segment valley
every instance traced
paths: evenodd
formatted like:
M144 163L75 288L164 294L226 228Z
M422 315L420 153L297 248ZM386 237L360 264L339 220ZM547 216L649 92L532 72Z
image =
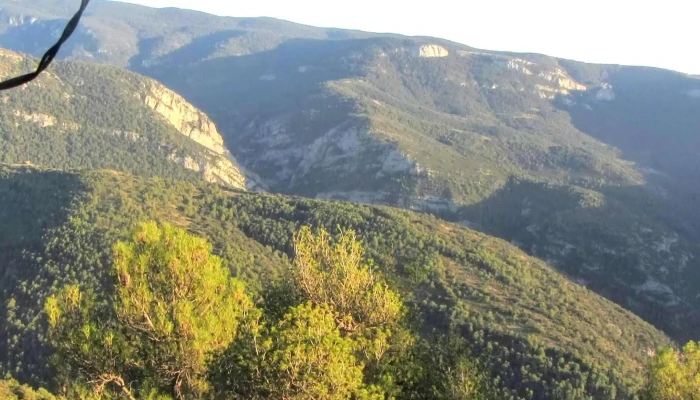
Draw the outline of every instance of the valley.
M304 226L356 232L390 287L402 295L419 331L427 338L457 332L467 343L465 352L480 360L496 399L637 399L643 384L643 370L655 348L699 339L700 319L700 78L657 68L591 64L544 55L488 51L441 39L312 27L270 18L231 18L172 8L156 9L104 0L95 0L56 63L34 83L0 95L0 258L2 316L0 372L35 386L50 386L52 371L43 367L50 353L41 306L60 286L77 284L103 293L109 285L112 247L142 221L153 220L181 227L212 242L214 255L261 300L267 287L283 281L294 259L293 234ZM61 0L0 0L0 51L0 79L29 70L73 11L71 3Z

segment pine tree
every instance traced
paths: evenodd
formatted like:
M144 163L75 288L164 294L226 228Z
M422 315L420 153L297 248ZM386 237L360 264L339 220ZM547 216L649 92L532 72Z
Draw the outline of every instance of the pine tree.
M143 393L160 393L180 399L199 397L209 389L205 376L207 364L213 355L224 350L235 339L240 318L256 311L241 282L231 278L218 257L211 255L212 248L206 241L166 224L142 223L129 241L118 243L114 249L114 272L116 291L108 302L99 302L89 293L83 293L78 287L70 286L48 300L45 308L48 316L51 339L57 351L55 362L65 382L81 382L97 393L114 392L129 398L135 398L135 389Z
M691 341L680 350L673 348L663 348L652 358L647 368L647 384L643 391L642 398L646 400L700 400L700 344Z

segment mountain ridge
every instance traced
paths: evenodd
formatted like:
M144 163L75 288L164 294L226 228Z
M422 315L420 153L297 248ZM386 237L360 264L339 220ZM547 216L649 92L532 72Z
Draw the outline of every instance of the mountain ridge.
M153 167L151 157L159 158L157 168L169 168L168 162L201 175L204 179L233 187L255 188L257 184L236 167L237 162L223 146L223 140L215 125L206 115L189 104L181 97L157 82L131 73L119 72L108 66L96 66L79 63L59 61L50 72L45 73L39 79L0 97L5 106L3 110L4 133L0 141L3 147L2 161L13 163L37 163L57 167L66 165L115 167L122 161L109 156L102 158L93 153L107 153L111 151L126 151L120 155L131 159L128 148L136 143L150 147L153 153L140 160L144 165L128 167L127 171L136 172L133 168L146 169ZM29 68L33 60L17 53L0 49L0 75L6 77L20 73ZM93 149L74 145L76 139L87 143L96 139L100 144L92 143ZM28 133L23 137L15 137L9 133L17 128ZM50 144L41 144L48 138L54 141ZM87 82L100 83L88 88ZM188 140L183 140L175 132ZM109 118L103 117L110 112Z
M272 190L290 194L396 205L429 212L492 233L557 266L574 280L584 282L682 340L693 336L699 323L697 290L698 234L692 228L698 224L696 179L700 176L697 135L700 81L688 75L661 69L589 64L540 55L481 50L439 39L383 35L301 26L276 20L222 18L179 10L155 10L97 1L63 56L120 65L162 81L214 119L234 157ZM20 38L50 39L51 20L0 25L0 44L23 47ZM24 49L34 53L43 46L26 39ZM12 8L6 0L1 4L8 22Z
M630 214L630 232L619 231L616 243L626 243L648 228L660 236L673 237L676 224L696 220L689 208L680 218L665 204L664 194L674 187L674 197L691 201L697 195L690 182L699 173L692 130L699 125L691 110L698 107L687 93L696 84L680 74L643 69L641 75L657 93L637 95L637 69L572 66L551 59L538 62L547 69L534 73L521 67L539 64L525 59L507 59L494 70L490 54L465 55L474 58L474 68L482 68L475 89L469 89L469 80L449 73L458 72L459 50L451 49L448 57L411 61L409 54L397 61L415 69L395 70L396 84L387 79L391 65L382 64L392 49L369 50L379 40L395 43L393 50L422 44L389 39L367 39L365 50L344 53L359 60L355 66L335 63L340 44L332 44L328 59L307 57L305 47L316 42L288 42L275 50L247 57L212 60L175 72L163 70L163 77L170 75L174 86L227 127L230 146L243 163L266 179L273 190L309 196L398 205L435 212L452 220L485 220L462 207L485 199L507 184L509 176L592 190L597 203L607 196L629 198L615 187L626 186L643 196L627 205L656 203L655 220L648 218L648 211ZM641 252L655 267L644 261L630 261L654 281L669 282L677 278L658 276L658 271L677 269L676 259L698 260L692 233L683 247L695 249L688 253L683 250L664 261L648 249ZM633 308L671 331L690 331L694 329L672 327L687 318L662 322L647 296L656 297L643 282L617 299L623 304L643 303ZM665 148L655 144L664 137L655 112L645 112L645 125L660 128L641 137L636 133L643 129L635 115L658 102L680 105L661 122L680 127L674 139L667 138ZM528 250L550 261L562 258L571 242L572 232L552 240L562 244L544 252L532 246ZM522 243L522 235L536 236L528 230L534 221L521 227L512 226L490 233ZM204 80L188 88L183 76L221 76L223 71L238 71L227 82L216 79L211 86ZM216 109L217 88L236 87L236 95L226 97L237 112ZM610 273L620 275L620 260L603 262ZM604 221L618 218L600 215L600 234L610 229ZM527 83L501 87L502 83L514 78ZM542 250L551 239L531 239ZM586 246L593 254L607 251L604 243L598 243L599 250ZM553 262L575 272L569 260ZM491 208L491 214L508 215L507 209ZM462 95L454 88L465 88L475 94ZM658 221L670 218L673 222L661 228ZM436 82L441 73L453 83ZM590 271L584 271L584 280L591 281ZM265 71L267 64L283 69ZM287 92L288 104L279 101ZM639 251L623 250L631 257ZM643 247L656 248L650 241ZM246 107L253 118L246 119ZM639 152L640 144L650 147Z
M232 274L246 281L253 294L258 294L271 282L278 281L290 261L291 239L298 226L354 229L365 245L378 270L393 288L402 292L426 332L443 332L452 325L466 338L473 353L484 356L484 367L503 399L547 399L557 394L568 398L633 399L649 349L670 343L666 336L630 312L572 282L551 267L503 241L429 216L387 207L375 207L224 189L199 181L193 183L155 177L136 177L117 171L74 170L66 171L37 167L0 165L0 200L6 206L0 209L0 262L9 280L2 283L0 316L8 323L0 325L1 371L24 381L43 385L50 376L44 359L49 353L44 340L40 307L35 307L57 288L70 283L97 290L106 282L114 242L122 239L136 222L148 219L171 223L207 238Z

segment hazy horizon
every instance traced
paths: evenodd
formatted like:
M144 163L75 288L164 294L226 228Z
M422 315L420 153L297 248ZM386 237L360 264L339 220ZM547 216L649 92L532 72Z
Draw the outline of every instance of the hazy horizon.
M627 0L610 1L592 0L579 7L567 7L553 0L534 0L526 4L511 0L495 0L471 5L464 11L451 5L449 0L432 0L429 6L385 1L355 0L350 7L336 6L317 0L302 0L292 3L279 0L261 0L236 4L214 0L112 0L154 7L174 7L201 11L216 15L239 17L271 17L313 26L360 30L371 32L387 32L413 36L427 36L450 40L481 49L542 54L591 63L658 67L700 76L700 54L689 51L695 15L700 15L700 4L693 4L680 0L667 0L662 8L660 2L635 3Z

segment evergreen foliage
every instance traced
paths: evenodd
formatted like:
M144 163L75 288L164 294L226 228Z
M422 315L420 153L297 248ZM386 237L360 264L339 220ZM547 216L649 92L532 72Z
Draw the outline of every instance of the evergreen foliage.
M0 110L0 162L12 164L33 164L56 168L107 168L144 176L161 176L187 180L198 179L197 174L175 161L173 157L190 157L199 164L207 163L207 150L181 133L145 104L142 98L150 94L149 89L154 83L147 78L109 66L59 61L52 65L50 70L35 81L17 90L3 92ZM24 63L31 63L28 57L12 53L3 58L3 49L0 53L0 67L15 67L22 72Z
M229 277L229 271L222 267L220 258L210 254L211 248L204 240L168 225L161 227L153 223L141 224L129 242L119 242L114 249L114 271L116 289L113 298L98 309L92 297L75 286L69 286L47 300L46 307L52 344L58 350L55 362L63 388L77 383L89 384L98 395L114 387L116 392L135 399L137 389L142 397L162 393L181 399L201 397L209 389L205 376L206 366L213 354L222 351L235 339L240 317L252 309L252 302L244 292L242 283Z
M700 399L700 344L690 341L681 350L669 347L659 349L658 353L653 356L647 368L647 382L643 391L642 399L647 400L695 400Z
M45 368L47 358L53 351L46 341L46 330L41 312L46 300L65 286L79 285L87 300L94 295L96 310L114 293L114 245L132 239L132 230L140 221L151 220L173 224L208 240L222 264L236 278L242 280L263 316L253 313L241 320L239 327L258 320L259 336L268 338L292 308L309 303L321 307L294 285L295 234L306 225L314 232L328 231L328 250L340 242L341 232L354 231L365 252L361 262L350 262L360 271L371 271L374 281L366 288L385 287L401 295L405 316L385 337L390 345L379 363L370 364L372 351L353 351L354 360L365 365L363 383L370 392L377 389L400 399L401 393L417 393L418 398L432 398L457 389L470 365L479 381L498 399L550 399L557 393L565 398L632 399L642 383L647 349L670 344L668 338L632 314L573 283L542 262L532 259L505 242L428 216L388 208L228 191L206 184L195 184L154 178L143 179L112 172L64 172L25 167L0 168L0 236L10 238L0 253L4 279L1 295L4 324L0 324L2 371L34 385L47 387L54 374ZM364 337L381 338L391 323ZM320 269L341 276L342 268ZM356 261L357 250L342 253ZM348 338L348 332L339 327L341 337ZM451 336L444 342L435 338Z

